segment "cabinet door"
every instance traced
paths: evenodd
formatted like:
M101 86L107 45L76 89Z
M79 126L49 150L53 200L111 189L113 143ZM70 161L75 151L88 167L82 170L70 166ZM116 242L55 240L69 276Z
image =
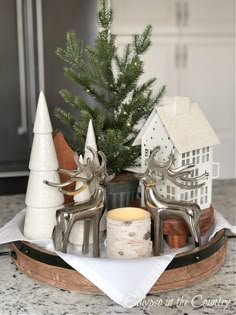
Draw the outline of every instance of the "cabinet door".
M1 62L0 67L0 77L1 81L0 88L0 107L1 111L0 120L0 176L4 176L10 172L15 174L20 171L25 171L28 169L29 149L29 144L28 133L26 132L26 128L21 127L22 119L26 119L26 112L21 112L20 94L18 48L17 39L16 0L0 0L0 39L1 43L0 54L0 58Z
M144 73L142 77L142 81L147 80L154 77L158 79L156 81L153 85L154 92L157 92L161 86L166 85L166 95L172 96L177 94L179 81L178 79L179 75L179 70L177 66L178 61L178 57L176 54L178 45L178 41L175 37L171 38L163 38L156 36L152 36L152 45L147 52L143 57L144 63ZM119 36L117 39L117 44L119 48L119 53L123 54L122 53L126 44L130 42L132 38L128 36Z
M217 34L230 34L234 33L235 29L235 0L181 0L181 11L182 31L185 33L194 33Z
M153 27L153 33L175 33L178 31L177 26L178 22L178 18L177 11L178 13L179 4L174 0L121 0L117 1L113 0L111 2L111 6L114 11L114 19L112 27L112 32L119 34L129 34L138 33L142 32L144 28L147 24L151 24Z
M222 144L215 147L214 160L220 163L220 176L223 178L235 177L235 144L234 140L235 128L235 80L234 57L234 39L230 38L218 39L217 38L207 39L193 39L185 40L185 49L182 72L181 73L181 85L180 94L191 96L192 101L197 102L201 107L213 128L220 139Z

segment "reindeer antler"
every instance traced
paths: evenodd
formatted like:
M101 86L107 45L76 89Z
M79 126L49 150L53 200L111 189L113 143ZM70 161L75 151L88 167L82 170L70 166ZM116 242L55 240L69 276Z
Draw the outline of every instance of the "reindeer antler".
M192 177L188 177L191 173L195 165L191 164L183 166L173 169L172 167L174 160L174 152L172 151L169 157L167 162L163 163L158 162L155 160L155 156L160 150L160 146L155 147L150 156L148 164L148 171L150 172L151 176L161 174L178 187L189 190L193 189L197 189L205 185L203 181L207 179L209 174L206 172L200 176Z
M100 151L98 153L92 148L88 146L87 149L92 153L92 159L88 157L86 165L80 161L77 153L74 153L74 158L75 162L78 167L78 169L72 171L63 169L58 169L58 172L63 173L71 177L69 180L63 183L53 183L45 180L44 183L50 186L58 188L61 193L68 195L75 195L80 193L85 190L88 185L96 178L101 182L104 182L107 177L106 164L106 158L104 153ZM62 189L72 183L78 181L82 182L83 186L75 190L70 190L72 191ZM89 178L85 178L80 175L84 173L91 174ZM102 164L98 165L97 161L99 161L98 154L101 158L101 163Z
M78 157L77 153L74 153L74 159L78 167L78 169L72 170L60 169L56 170L60 173L62 173L67 175L71 178L69 180L63 183L55 183L45 180L44 183L52 187L55 187L60 189L58 190L66 194L67 191L62 189L62 188L67 186L72 183L76 181L80 181L83 183L85 183L89 181L91 179L86 179L80 175L86 172L89 172L90 164L92 162L91 159L88 159L89 164L84 164L80 162ZM95 160L95 156L94 153L89 146L88 148L91 152ZM78 193L84 190L85 188L83 190L79 190ZM72 192L68 191L70 195L70 193Z

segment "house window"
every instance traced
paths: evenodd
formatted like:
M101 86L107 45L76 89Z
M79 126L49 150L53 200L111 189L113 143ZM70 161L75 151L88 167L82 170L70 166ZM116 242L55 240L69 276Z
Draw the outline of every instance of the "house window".
M187 157L191 156L190 155L190 152L187 152Z
M194 191L192 189L191 194L191 198L195 197L194 196Z
M203 148L202 151L202 163L210 162L209 161L209 147L205 147L207 148Z
M205 197L205 203L207 203L208 199L207 194Z
M208 192L208 187L206 185L205 190L206 195Z
M170 199L174 199L172 200L176 199L175 191L175 187L174 187L167 185L167 198Z

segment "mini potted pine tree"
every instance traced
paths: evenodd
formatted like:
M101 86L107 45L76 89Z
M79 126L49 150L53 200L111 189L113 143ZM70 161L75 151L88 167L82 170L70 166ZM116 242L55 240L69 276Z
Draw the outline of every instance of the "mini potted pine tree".
M107 189L108 194L117 191L127 191L127 185L131 187L131 191L139 185L132 175L124 170L137 166L137 159L140 154L139 148L131 146L139 131L137 127L140 122L148 117L153 108L159 101L165 90L164 85L155 96L151 88L156 79L152 78L144 82L140 80L144 70L144 64L142 57L147 51L151 44L151 36L152 28L149 24L140 35L133 35L131 43L126 45L123 54L119 54L116 44L116 35L111 32L111 28L113 17L113 12L109 5L108 0L100 0L97 20L99 27L99 31L95 40L94 47L86 46L83 41L79 40L74 32L69 32L67 35L65 48L57 48L56 54L69 66L64 69L64 74L87 93L91 102L87 101L80 95L75 95L64 89L59 92L65 101L78 111L78 115L73 109L73 114L60 108L55 108L55 115L62 123L68 127L68 134L64 134L72 149L80 154L83 153L88 123L92 119L98 147L106 155L108 172L117 174ZM108 208L123 205L119 204L108 204ZM91 106L95 99L97 106ZM128 203L127 197L121 199ZM126 184L118 182L125 180Z

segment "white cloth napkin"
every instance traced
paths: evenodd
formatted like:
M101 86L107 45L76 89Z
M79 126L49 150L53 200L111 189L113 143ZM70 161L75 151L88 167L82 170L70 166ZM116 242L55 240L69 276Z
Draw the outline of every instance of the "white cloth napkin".
M189 245L183 248L175 250L171 250L166 245L165 250L165 254L159 257L152 257L139 259L121 260L102 258L96 258L80 256L76 256L71 254L65 254L61 252L56 252L60 257L70 265L93 283L112 299L117 303L125 307L130 308L138 304L146 295L178 252L183 252L189 249L193 245ZM0 244L7 243L19 240L23 240L28 241L50 250L54 252L52 240L39 240L35 241L29 240L22 234L25 214L25 208L9 222L5 226L0 229ZM236 226L232 226L221 214L215 211L215 223L202 239L203 244L207 242L221 229L227 229L236 234Z

